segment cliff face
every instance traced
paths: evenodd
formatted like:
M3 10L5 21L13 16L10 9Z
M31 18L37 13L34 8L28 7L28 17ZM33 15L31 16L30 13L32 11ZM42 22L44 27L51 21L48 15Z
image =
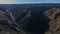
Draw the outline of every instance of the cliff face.
M46 17L47 16L50 20L49 25L49 31L45 34L60 34L59 30L60 32L60 8L56 8L54 7L51 9L46 11L47 13Z

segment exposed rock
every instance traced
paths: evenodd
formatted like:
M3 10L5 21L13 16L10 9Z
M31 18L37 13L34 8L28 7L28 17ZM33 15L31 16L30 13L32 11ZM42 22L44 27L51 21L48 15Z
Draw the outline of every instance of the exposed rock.
M53 7L53 8L47 11L45 12L47 12L47 16L48 16L50 20L49 25L49 31L47 31L46 34L47 34L47 32L51 32L48 34L59 34L60 30L60 14L59 16L60 12L60 8L57 8Z

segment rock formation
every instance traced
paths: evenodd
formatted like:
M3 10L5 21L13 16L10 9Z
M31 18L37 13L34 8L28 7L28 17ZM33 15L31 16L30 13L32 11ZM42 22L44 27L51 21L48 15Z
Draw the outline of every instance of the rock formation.
M60 28L60 8L56 8L54 7L51 9L46 11L47 13L46 17L47 16L50 20L49 25L49 31L45 34L49 33L50 34L59 34Z

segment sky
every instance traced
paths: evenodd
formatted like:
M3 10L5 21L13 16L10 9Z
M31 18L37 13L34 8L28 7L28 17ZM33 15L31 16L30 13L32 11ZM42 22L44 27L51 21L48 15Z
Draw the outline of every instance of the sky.
M0 0L0 4L23 4L34 3L60 3L60 0Z

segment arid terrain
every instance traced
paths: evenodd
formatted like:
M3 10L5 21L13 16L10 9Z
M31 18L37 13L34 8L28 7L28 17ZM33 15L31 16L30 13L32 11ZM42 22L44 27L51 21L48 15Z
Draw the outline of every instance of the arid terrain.
M48 16L50 20L49 25L49 32L48 30L46 34L48 33L49 34L60 34L60 8L53 7L52 9L48 10L48 12L46 11L47 12L47 16Z

